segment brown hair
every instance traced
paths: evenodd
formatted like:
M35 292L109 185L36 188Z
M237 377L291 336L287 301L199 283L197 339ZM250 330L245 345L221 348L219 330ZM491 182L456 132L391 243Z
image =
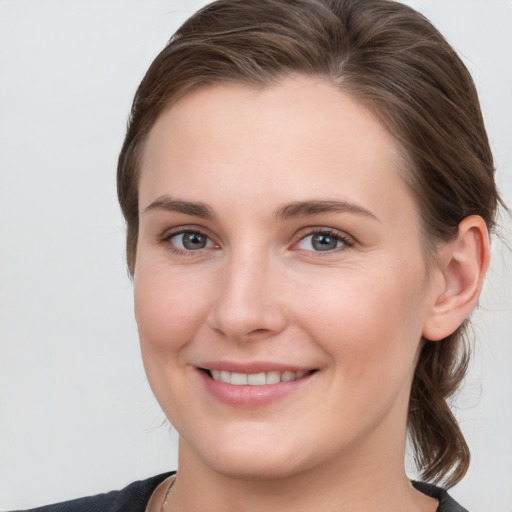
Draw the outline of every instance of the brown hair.
M145 140L159 115L196 85L224 82L261 86L274 83L285 75L298 74L322 77L371 108L395 137L403 155L404 177L419 205L427 257L435 253L435 244L453 239L462 219L470 215L480 215L492 231L499 198L495 185L493 160L485 130L476 91L469 72L446 40L423 16L407 6L388 0L219 0L203 8L184 23L151 65L137 91L118 165L118 196L127 224L127 256L130 273L134 270L138 229L138 173ZM464 344L464 323L456 332L439 342L424 340L412 386L408 417L408 426L417 464L423 479L451 486L463 477L469 465L469 448L446 401L460 385L467 368L469 353Z

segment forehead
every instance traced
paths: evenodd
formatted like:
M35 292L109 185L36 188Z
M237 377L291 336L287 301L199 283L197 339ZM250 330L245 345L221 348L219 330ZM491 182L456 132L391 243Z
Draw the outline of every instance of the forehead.
M320 138L328 145L334 139L340 149L351 147L350 140L358 138L374 145L381 143L381 148L394 155L396 142L381 124L372 111L331 83L320 78L299 76L285 77L277 83L256 87L235 83L207 84L196 86L160 115L151 130L144 155L153 154L152 149L160 143L168 144L176 141L176 146L185 138L199 138L204 134L214 143L213 137L217 135L233 142L242 135L260 143L274 141L274 145L281 145L285 137L302 143ZM243 126L243 134L237 130Z
M399 175L399 152L396 142L373 112L333 85L322 79L296 77L259 89L246 86L229 84L203 86L187 94L160 116L150 132L142 158L140 190L141 204L165 193L191 194L192 186L198 191L205 189L213 198L217 192L225 199L238 194L268 202L270 197L286 199L285 195L295 195L296 201L316 196L351 195L350 200L366 201L367 205L387 198L391 202L396 201L396 191L410 195Z

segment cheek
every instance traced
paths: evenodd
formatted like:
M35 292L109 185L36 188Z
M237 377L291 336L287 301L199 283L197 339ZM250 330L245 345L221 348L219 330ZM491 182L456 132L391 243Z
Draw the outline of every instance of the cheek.
M182 376L189 370L183 356L186 351L184 347L195 337L205 310L205 289L195 285L194 281L181 275L171 275L165 266L139 264L136 269L134 281L134 304L144 368L150 385L157 400L172 422L174 418L172 412L179 401L177 397L186 395L185 380Z
M164 269L142 266L136 269L134 284L134 299L135 313L143 354L156 352L160 355L178 350L192 338L200 323L200 319L204 316L208 302L208 290L185 273L172 275Z
M343 370L338 373L340 378L346 380L346 385L352 387L374 383L378 386L387 379L402 378L409 374L414 364L417 350L420 343L424 304L422 290L421 273L411 271L408 279L404 273L397 279L387 279L387 272L378 273L369 271L361 279L361 273L346 275L339 281L331 280L329 288L319 286L312 288L302 303L302 317L313 337L332 358L335 365ZM319 289L326 290L322 293L315 293Z

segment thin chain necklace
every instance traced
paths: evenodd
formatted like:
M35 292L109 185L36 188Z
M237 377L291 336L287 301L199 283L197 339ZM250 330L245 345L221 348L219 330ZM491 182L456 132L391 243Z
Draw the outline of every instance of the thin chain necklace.
M165 512L165 508L170 497L172 493L173 488L176 481L176 476L173 481L169 487L164 500L161 507L160 512Z

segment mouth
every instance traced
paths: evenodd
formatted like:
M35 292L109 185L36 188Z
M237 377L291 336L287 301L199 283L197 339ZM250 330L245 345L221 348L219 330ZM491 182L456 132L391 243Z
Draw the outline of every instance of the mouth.
M215 363L206 364L196 367L208 394L224 404L237 409L255 409L268 406L296 393L301 389L309 389L316 380L314 375L319 372L318 368L291 367L286 365L265 362L237 363L224 361Z
M288 370L284 371L279 371L275 370L271 371L255 373L244 373L213 369L209 369L203 368L202 370L211 378L216 381L237 386L261 386L274 384L278 384L282 382L292 382L309 376L317 370L296 371L298 372Z

